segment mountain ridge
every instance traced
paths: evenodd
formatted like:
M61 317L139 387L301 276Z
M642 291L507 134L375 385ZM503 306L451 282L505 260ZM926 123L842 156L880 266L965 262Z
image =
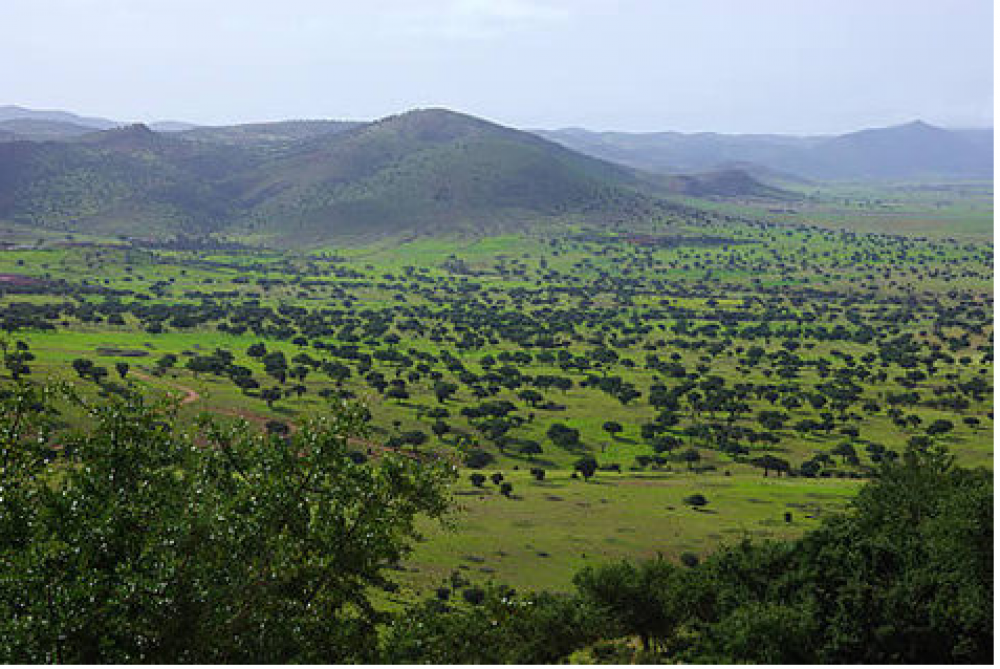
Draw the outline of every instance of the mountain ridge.
M274 245L320 245L343 235L390 234L406 231L499 230L547 221L593 219L609 224L656 215L675 207L652 194L651 186L633 170L588 157L534 135L454 112L439 109L413 111L366 124L268 147L189 140L180 133L157 133L144 124L132 124L57 142L14 141L0 144L0 218L70 231L109 233L140 237L216 233L248 235Z
M837 180L866 179L899 180L924 177L947 178L992 178L992 129L947 130L918 120L909 123L881 128L870 128L840 135L804 136L764 134L752 135L727 135L716 133L687 133L665 132L641 133L592 132L580 129L536 131L542 136L589 155L660 173L713 170L728 163L747 163L800 178Z
M750 174L785 174L792 180L903 180L919 178L967 179L992 177L992 128L942 128L919 120L882 128L869 128L837 135L786 135L771 133L726 134L713 132L682 133L673 131L634 133L590 130L574 127L553 130L535 129L528 132L594 158L660 174L684 174L722 171L736 164L746 165ZM271 150L326 135L331 135L402 116L398 114L371 122L317 119L279 121L216 126L202 126L179 121L149 122L150 129L192 140ZM107 130L128 123L52 110L36 110L11 105L0 107L0 142L21 139L68 139L85 134L85 128Z

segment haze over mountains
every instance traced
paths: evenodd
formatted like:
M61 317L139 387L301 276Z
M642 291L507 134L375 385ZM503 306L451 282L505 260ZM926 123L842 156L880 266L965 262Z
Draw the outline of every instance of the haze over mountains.
M267 129L265 141L257 131L214 131L185 138L183 133L157 133L142 124L87 133L68 141L14 141L0 144L0 219L73 231L150 237L228 231L280 245L317 245L339 236L463 229L498 229L572 217L612 223L650 215L672 206L656 197L649 184L637 171L579 154L537 136L445 110L418 110L364 125L280 124ZM273 138L282 133L289 136L285 142Z
M671 200L676 194L697 198L786 198L780 184L803 179L990 178L992 167L992 131L949 131L920 123L830 137L810 137L600 133L578 130L528 133L443 109L418 110L371 122L312 120L205 127L176 122L124 126L111 120L78 116L64 112L0 107L0 219L74 232L89 232L142 238L226 232L267 243L296 246L321 244L342 236L466 230L510 229L549 221L594 220L608 225L658 216L679 209Z
M711 133L686 134L669 132L643 133L593 132L581 129L537 131L540 135L578 151L645 170L668 173L706 170L736 164L755 166L777 173L813 179L849 180L868 179L899 180L926 178L964 179L969 178L992 178L992 129L949 130L916 121L904 125L865 130L838 136L726 135Z
M842 180L938 178L955 179L992 178L993 128L940 128L917 120L903 125L861 130L843 135L819 136L658 132L646 133L602 132L576 128L528 131L582 153L646 171L670 174L739 169L774 178L800 178ZM203 126L177 121L159 121L146 124L152 131L176 134L185 139L245 146L272 145L341 132L365 124L361 121L313 119L241 124L226 126ZM130 124L103 118L85 117L62 111L43 111L14 106L0 106L0 141L66 139Z

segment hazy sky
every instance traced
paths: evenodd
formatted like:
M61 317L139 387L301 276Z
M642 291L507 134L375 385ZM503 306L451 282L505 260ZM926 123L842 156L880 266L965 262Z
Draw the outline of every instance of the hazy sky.
M920 119L943 125L989 125L993 108L993 1L987 0L353 0L1 0L0 31L0 103L62 109L126 120L178 119L201 123L224 123L287 118L371 119L415 107L444 106L521 127L748 132L829 133Z

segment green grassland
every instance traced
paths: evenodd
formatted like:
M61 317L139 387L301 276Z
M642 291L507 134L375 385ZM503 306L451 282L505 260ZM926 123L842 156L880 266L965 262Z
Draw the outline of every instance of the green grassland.
M956 181L936 183L876 182L815 183L782 181L779 186L790 194L785 202L763 203L759 200L740 203L732 200L712 201L688 199L687 204L733 215L761 216L774 222L816 225L836 229L849 229L864 233L896 234L934 238L951 238L981 240L993 238L993 183L983 181Z
M429 522L423 531L429 540L418 546L400 579L417 594L450 582L452 573L472 582L491 581L516 584L525 589L567 590L573 574L587 564L660 555L677 561L684 553L702 555L720 544L750 539L775 539L795 536L818 523L823 514L842 508L858 486L858 481L842 480L761 479L758 475L693 474L682 469L668 472L600 476L586 483L562 471L539 483L523 469L504 472L516 492L507 499L489 482L481 490L462 480L455 490L456 510L443 524ZM709 500L702 509L686 505L683 499L698 492ZM792 513L790 521L785 521L784 513Z
M294 424L344 398L364 401L371 411L370 455L382 445L443 456L461 466L450 523L424 527L426 539L399 572L404 596L438 586L454 572L471 581L499 580L521 587L563 589L579 566L622 556L702 554L725 541L797 535L846 502L887 451L898 455L916 438L945 442L962 464L992 466L992 244L982 236L974 204L950 206L944 214L914 194L908 204L935 221L953 215L976 234L955 240L864 233L881 227L861 222L846 231L803 225L794 218L774 226L765 212L748 222L748 207L720 208L708 221L648 221L649 239L637 239L585 225L490 237L467 234L401 239L297 253L245 248L188 250L43 236L10 227L10 246L1 252L0 307L8 341L26 344L30 380L72 382L83 394L115 394L123 386L182 398L181 415L189 420L203 412L257 424ZM514 488L508 497L489 479L480 489L468 481L475 470L487 476L499 471ZM589 482L572 475L579 458L591 455L601 468ZM277 373L249 350L257 343L288 361ZM577 443L558 444L549 435L554 423L580 431ZM463 409L510 403L490 420L463 414ZM109 372L95 381L72 366L81 357ZM651 404L656 388L680 393L672 403ZM763 455L786 463L784 475L760 467ZM763 428L760 412L782 413L780 425ZM698 511L683 499L697 492L709 501ZM476 450L492 460L476 469L468 467ZM435 396L438 383L455 384L447 398ZM258 385L241 388L234 380L243 373ZM541 483L528 472L535 467L547 472ZM566 379L563 390L544 379ZM937 420L951 426L927 433ZM123 379L115 363L129 364Z

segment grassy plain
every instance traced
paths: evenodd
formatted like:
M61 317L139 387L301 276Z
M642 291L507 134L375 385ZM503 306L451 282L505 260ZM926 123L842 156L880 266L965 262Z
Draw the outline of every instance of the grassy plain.
M460 464L477 448L493 460L475 471L463 464L454 491L456 507L448 526L426 525L426 539L400 571L404 597L440 585L454 572L473 582L493 579L521 587L561 589L582 564L646 555L704 554L722 542L795 535L846 503L886 450L899 454L917 437L943 441L963 464L992 466L992 245L984 231L982 200L964 190L946 192L947 204L935 204L936 191L912 189L872 192L842 186L790 215L719 203L710 221L649 225L652 242L593 228L549 229L522 235L429 237L294 253L242 248L186 250L127 246L113 240L72 239L3 226L12 245L0 252L0 274L18 278L0 283L0 305L9 339L27 344L31 379L73 382L83 393L114 393L111 382L186 398L181 414L293 423L324 411L341 397L363 400L372 412L373 441L386 442L420 431L424 443L399 448L439 453ZM499 436L462 410L503 401L510 402ZM286 373L276 376L248 349L258 343L288 360ZM193 370L190 362L219 350L231 353L226 372ZM83 357L110 371L100 385L77 374L72 362ZM480 489L469 482L471 472L499 473L514 487L508 498L489 480ZM590 482L572 476L576 461L590 454L602 468ZM579 444L560 446L548 434L557 423L579 431ZM765 476L757 459L766 455L787 463L789 474ZM650 403L655 387L679 391L672 409ZM926 234L924 219L949 232L925 240L872 230ZM234 383L234 368L246 369L259 386L243 390ZM660 449L642 428L665 415L655 434L671 438ZM610 378L640 394L626 401L605 383ZM763 428L759 415L769 411L784 414L780 426ZM455 383L453 395L439 401L434 394L438 382ZM538 381L548 376L571 381L564 391ZM709 500L699 511L683 500L697 492ZM349 368L339 379L321 365L335 362ZM818 457L823 463L812 477L799 472ZM951 425L942 433L926 434L937 420ZM520 394L536 388L544 400L529 401ZM280 389L278 400L261 396L264 388ZM546 469L545 481L533 480L531 468ZM124 380L115 371L116 362L130 365ZM177 356L175 365L159 364L165 354ZM604 427L610 422L622 427L613 437ZM851 202L873 202L859 213Z

